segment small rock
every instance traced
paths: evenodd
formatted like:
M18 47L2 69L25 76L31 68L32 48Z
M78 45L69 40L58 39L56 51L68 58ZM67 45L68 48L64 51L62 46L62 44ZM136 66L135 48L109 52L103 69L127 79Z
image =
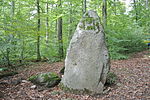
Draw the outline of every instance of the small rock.
M26 80L22 80L22 83L28 83L30 82Z
M21 82L21 78L17 78L19 79L15 79L11 80L11 84L16 85L20 84Z
M0 98L3 98L4 96L3 92L0 91Z
M35 84L36 84L50 88L55 86L59 84L61 79L56 73L52 72L46 72L48 73L43 73L36 75L31 76L28 80L34 83Z
M104 90L103 93L104 94L106 94L112 90L109 86L108 89Z
M49 98L48 100L54 100L50 98Z
M121 83L117 83L117 86L122 86L122 84Z
M36 85L34 85L29 88L34 89L36 88Z
M68 98L65 98L63 99L60 100L74 100L76 99Z

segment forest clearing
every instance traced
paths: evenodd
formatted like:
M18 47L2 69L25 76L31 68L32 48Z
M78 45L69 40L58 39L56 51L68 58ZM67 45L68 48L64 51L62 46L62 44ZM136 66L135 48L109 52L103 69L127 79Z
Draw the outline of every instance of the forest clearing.
M0 0L0 100L150 100L150 24L150 0L23 0L25 1L17 0Z

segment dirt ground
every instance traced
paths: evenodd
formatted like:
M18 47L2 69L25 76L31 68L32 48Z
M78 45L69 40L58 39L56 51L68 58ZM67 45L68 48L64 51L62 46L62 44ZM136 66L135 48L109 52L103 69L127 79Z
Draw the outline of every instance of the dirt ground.
M149 51L146 51L138 53L132 55L132 57L126 60L112 60L111 63L111 71L115 73L118 77L117 84L113 86L107 88L107 92L105 94L99 95L89 95L83 94L85 95L78 94L66 93L63 91L57 86L53 88L48 88L37 86L32 83L26 79L32 75L33 75L45 72L54 72L59 73L60 69L64 66L64 62L59 62L51 64L44 62L37 63L32 65L18 67L17 70L19 74L12 76L0 79L0 100L150 100L150 53Z

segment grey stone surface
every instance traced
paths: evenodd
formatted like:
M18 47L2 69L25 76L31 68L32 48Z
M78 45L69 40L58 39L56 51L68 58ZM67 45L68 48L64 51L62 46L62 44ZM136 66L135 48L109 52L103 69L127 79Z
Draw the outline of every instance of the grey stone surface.
M110 68L108 51L106 45L105 41L105 37L103 29L100 23L100 21L99 17L95 11L91 11L91 10L85 14L79 23L77 27L76 31L73 36L69 45L69 48L68 48L66 57L65 62L65 70L64 75L62 79L61 83L65 86L72 89L83 90L88 90L95 93L101 93L103 92L103 88L106 81L106 77L108 72Z

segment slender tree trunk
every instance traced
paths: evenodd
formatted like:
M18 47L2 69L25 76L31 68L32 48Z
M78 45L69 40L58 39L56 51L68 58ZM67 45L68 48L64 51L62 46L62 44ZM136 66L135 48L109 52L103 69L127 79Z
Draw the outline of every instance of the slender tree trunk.
M11 17L13 17L15 12L15 1L12 1L11 4Z
M11 19L11 25L13 28L13 20L15 13L15 1L12 1L11 4L11 13L10 11ZM14 45L18 44L16 42L12 42L13 46ZM14 36L15 35L11 34L10 35L14 38ZM14 52L16 49L17 48L14 48ZM16 58L16 55L15 56Z
M48 47L49 34L49 30L48 32L49 28L49 19L47 15L46 20L46 44ZM47 0L46 7L46 14L48 15L49 10L48 9L48 0Z
M115 15L117 15L116 6L116 0L114 0L114 11Z
M102 18L104 29L107 25L107 0L103 0L102 13Z
M10 49L8 47L6 50L6 57L8 66L11 66L9 52L10 54Z
M25 46L24 35L22 41L22 48L21 53L20 57L21 55L20 62L21 63L22 63L24 59L24 54Z
M136 23L138 20L138 16L137 7L136 0L133 0L135 12L135 17Z
M68 45L72 37L72 21L73 23L72 18L72 3L70 2L69 6L70 4L69 16L69 28L68 41Z
M86 11L87 6L86 3L87 3L86 0L82 0L82 8L83 16Z
M38 0L37 1L37 9L38 19L38 23L37 21L38 26L37 39L37 61L40 61L41 60L40 49L40 4L39 6L40 1Z
M57 27L58 37L59 49L58 53L59 52L60 59L62 59L64 56L63 49L63 45L62 32L62 18L61 16L58 20ZM61 0L59 0L59 3L58 7L61 8Z
M146 0L145 5L146 5L146 9L150 8L149 7L149 2L150 1Z
M15 11L15 1L12 1L11 4L10 14L11 20L11 24L13 27L13 19ZM9 46L6 50L6 57L8 66L11 66L10 59L10 48ZM7 36L12 36L14 38L13 34L11 34ZM9 40L10 43L15 44L15 43ZM14 50L15 52L15 47Z
M58 18L55 22L55 32L57 35L57 39L58 37ZM56 4L55 6L57 10L58 6L58 5ZM57 14L56 12L56 16L59 16Z

